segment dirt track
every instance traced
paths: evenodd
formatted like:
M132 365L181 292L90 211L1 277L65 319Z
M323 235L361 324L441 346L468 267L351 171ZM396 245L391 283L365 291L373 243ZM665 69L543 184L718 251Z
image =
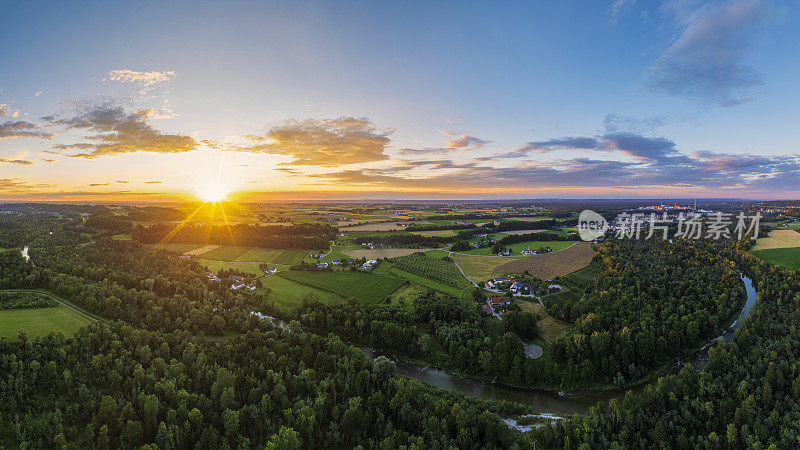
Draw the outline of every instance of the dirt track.
M556 252L536 255L504 264L494 269L495 274L512 273L519 273L528 270L531 275L541 279L551 279L557 276L563 276L588 265L595 253L591 248L591 244L586 242L579 242L574 245L566 249Z

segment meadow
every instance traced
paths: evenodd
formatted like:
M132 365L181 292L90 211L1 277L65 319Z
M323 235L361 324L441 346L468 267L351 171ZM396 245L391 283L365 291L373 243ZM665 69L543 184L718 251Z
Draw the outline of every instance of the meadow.
M791 248L774 248L759 250L753 250L752 253L770 263L780 265L792 269L800 269L800 247L795 247Z
M398 278L386 275L370 273L349 271L286 271L280 272L277 276L301 284L336 294L344 298L354 298L365 304L374 304L383 301L403 285L404 281Z
M267 296L268 300L274 301L280 308L291 309L298 306L310 295L312 295L324 303L340 303L346 300L342 296L304 284L299 283L277 275L272 275L261 279L263 287L271 290ZM257 289L257 292L265 292L264 289Z
M753 249L754 251L771 249L784 248L800 247L800 233L791 229L775 229L769 233L769 237L762 237L758 239L756 245Z
M73 335L79 328L92 322L94 319L70 305L59 302L58 306L26 309L0 309L0 338L16 338L23 329L29 337L42 336L54 332L60 332L67 336ZM52 295L44 293L37 294L56 299Z

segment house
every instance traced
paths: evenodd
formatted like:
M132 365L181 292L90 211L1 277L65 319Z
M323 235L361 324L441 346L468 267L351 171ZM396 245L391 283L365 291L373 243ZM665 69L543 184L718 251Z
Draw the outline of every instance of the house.
M323 262L325 263L319 263L316 265L320 268L324 268L323 269L328 267L329 265L330 264Z
M556 284L552 284L548 286L548 289L553 290L562 290L562 288L560 285Z
M489 305L487 304L482 304L480 308L483 313L487 315L493 315L493 311Z
M512 303L513 302L510 297L492 297L488 299L491 306L496 308L499 307L506 307Z
M214 273L210 271L206 271L206 276L212 281L217 281L215 282L221 281Z
M265 271L266 274L270 275L274 274L278 272L278 269L276 268L267 268Z

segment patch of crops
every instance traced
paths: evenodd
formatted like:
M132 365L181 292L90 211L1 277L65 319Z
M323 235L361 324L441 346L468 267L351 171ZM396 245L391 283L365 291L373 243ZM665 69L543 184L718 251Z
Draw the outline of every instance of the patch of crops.
M396 258L392 260L395 266L405 271L443 283L455 287L464 287L469 283L459 269L452 261L429 257L421 253L415 253L413 254Z

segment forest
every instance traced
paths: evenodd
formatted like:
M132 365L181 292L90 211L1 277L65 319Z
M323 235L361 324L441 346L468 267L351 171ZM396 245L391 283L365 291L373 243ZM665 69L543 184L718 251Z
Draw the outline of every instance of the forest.
M132 241L119 241L79 232L78 218L31 211L5 216L0 238L18 247L0 252L0 290L44 289L103 318L72 337L58 334L37 338L0 339L0 445L5 447L286 448L326 447L443 448L447 447L532 448L589 448L795 447L799 439L800 339L795 322L800 312L798 273L767 264L748 252L752 241L608 241L597 247L597 276L586 281L584 296L552 296L547 308L575 327L570 334L553 344L554 356L537 360L526 358L521 340L538 338L533 314L511 310L498 327L490 327L469 302L433 292L421 292L397 302L366 306L354 301L332 306L309 297L293 314L282 316L290 324L280 328L252 313L280 314L267 292L236 292L210 280L197 262ZM652 376L728 326L745 301L741 273L754 279L760 298L733 341L711 348L708 365L700 372L687 367L616 401L599 404L588 412L523 434L505 426L500 418L531 412L523 405L472 399L424 385L400 375L388 358L371 359L345 341L363 343L460 374L519 386L552 387L628 386ZM35 297L2 295L3 307L30 308ZM18 248L31 242L29 262L21 256ZM74 237L80 244L65 244L61 236Z
M202 243L284 249L321 249L329 247L331 241L336 233L336 229L327 225L317 224L299 224L291 227L239 224L229 226L219 225L207 225L198 223L181 226L177 226L170 224L161 224L148 226L136 225L131 232L132 238L137 242L151 244L162 242L168 238L169 242L178 243Z

